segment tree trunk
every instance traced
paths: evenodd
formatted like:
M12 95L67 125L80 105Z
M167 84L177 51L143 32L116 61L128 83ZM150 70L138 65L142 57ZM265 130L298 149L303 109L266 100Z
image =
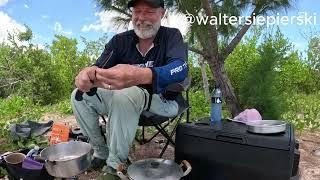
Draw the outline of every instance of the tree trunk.
M209 84L207 75L206 70L206 65L204 61L204 59L200 58L199 57L199 62L201 70L202 79L203 83L204 95L205 93L206 101L209 102L210 102L210 97Z
M234 91L234 90L226 73L223 61L212 58L207 62L209 62L209 66L215 78L216 83L219 84L222 91L225 102L233 117L234 117L240 113L241 111L241 109L235 94Z

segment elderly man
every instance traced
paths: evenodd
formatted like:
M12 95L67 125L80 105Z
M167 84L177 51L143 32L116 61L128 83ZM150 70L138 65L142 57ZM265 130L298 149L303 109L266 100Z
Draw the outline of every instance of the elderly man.
M161 26L161 20L165 13L164 4L163 0L132 0L127 4L132 13L132 18L133 30L128 31L115 35L106 45L104 51L98 59L94 66L84 68L76 77L75 82L77 89L72 94L72 107L78 123L84 135L90 136L90 142L94 150L93 166L106 161L108 167L107 170L110 179L118 165L126 161L130 147L134 139L138 124L140 114L145 111L149 111L156 114L168 117L176 116L178 109L178 105L175 99L177 94L166 91L166 87L171 84L183 81L187 77L188 68L186 62L186 50L179 30ZM108 116L108 123L106 137L106 143L100 132L98 123L99 115L104 115ZM83 100L75 100L76 91L88 92L83 94ZM93 88L97 88L95 96L89 91Z

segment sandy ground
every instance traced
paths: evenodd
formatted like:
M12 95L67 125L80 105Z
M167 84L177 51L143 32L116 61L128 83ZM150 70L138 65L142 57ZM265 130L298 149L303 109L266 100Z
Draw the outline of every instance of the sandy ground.
M300 148L299 147L300 155L300 160L299 167L301 180L319 180L320 178L320 130L316 130L318 131L310 132L306 131L300 134L297 134L297 139L299 140Z
M299 149L300 153L299 176L295 179L306 180L320 180L320 130L315 131L305 131L301 133L296 133L296 139L299 141L300 147ZM144 145L139 145L136 141L130 152L129 159L133 161L141 159L153 157L157 157L160 153L164 143L158 143L163 142L163 138L160 136L153 141L149 143ZM75 120L73 116L62 118L61 116L49 114L45 116L44 121L51 119L68 124L71 127L77 127ZM95 179L101 172L96 171L91 172L86 172L80 175L79 178L81 180ZM174 147L169 146L164 155L163 158L168 159L174 159Z

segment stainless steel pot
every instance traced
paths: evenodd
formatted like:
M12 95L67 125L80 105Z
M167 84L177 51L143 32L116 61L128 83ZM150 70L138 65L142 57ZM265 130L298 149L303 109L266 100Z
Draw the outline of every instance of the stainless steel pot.
M149 159L145 159L137 161L130 165L127 170L127 173L124 173L124 169L123 165L120 165L117 169L117 173L119 177L123 180L129 180L127 179L134 180L178 180L183 177L189 174L192 169L191 165L185 160L184 159L180 165L176 164L173 160L168 160L156 158L151 158ZM185 169L184 173L182 167L185 166L186 170Z
M65 142L53 145L48 147L44 149L40 152L40 159L38 156L37 160L41 159L45 161L45 167L48 173L52 176L60 178L69 178L80 174L86 170L90 166L93 153L93 149L89 143L78 141L68 141L70 142Z

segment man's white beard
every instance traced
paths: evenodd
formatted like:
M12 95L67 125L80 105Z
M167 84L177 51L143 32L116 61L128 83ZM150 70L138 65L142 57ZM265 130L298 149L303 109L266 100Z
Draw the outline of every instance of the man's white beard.
M152 23L148 21L144 21L144 22L139 21L135 23L137 24L133 24L134 31L139 38L143 39L147 39L152 37L156 35L161 25L161 21L159 21L153 24Z

